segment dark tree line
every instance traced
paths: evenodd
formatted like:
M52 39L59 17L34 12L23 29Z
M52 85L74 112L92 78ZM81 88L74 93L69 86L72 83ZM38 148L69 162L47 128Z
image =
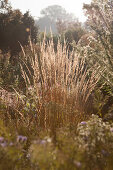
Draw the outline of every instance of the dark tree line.
M19 53L22 51L21 46L26 47L28 44L29 46L29 35L32 42L32 43L36 43L37 42L37 38L38 30L36 26L35 27L35 22L32 16L27 12L24 14L22 14L20 10L13 10L11 6L8 2L7 0L0 0L0 85L1 85L6 88L8 87L6 86L18 86L19 84L21 85L23 81L21 74L20 63L20 58L22 57Z
M30 17L29 11L24 14L21 13L20 10L12 10L12 9L10 6L7 11L8 4L7 6L7 2L3 1L3 3L1 0L1 4L0 8L3 10L0 13L0 48L3 54L4 53L10 52L11 56L12 57L18 54L21 50L20 44L23 46L28 45L29 35L30 37L32 42L36 43L37 41L37 36L38 30L36 26L35 28L35 22L31 15Z

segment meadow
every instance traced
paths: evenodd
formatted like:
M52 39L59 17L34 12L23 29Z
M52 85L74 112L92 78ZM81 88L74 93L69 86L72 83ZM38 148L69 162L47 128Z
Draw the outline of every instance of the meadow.
M25 45L19 42L20 51L16 54L11 55L9 48L4 54L1 48L0 55L1 68L0 77L0 170L84 170L113 170L113 47L113 25L111 8L109 3L106 0L102 5L93 3L89 5L83 5L89 15L88 22L93 31L86 29L83 36L80 37L79 40L73 42L72 36L76 31L76 35L82 35L79 27L74 33L73 29L67 31L65 35L58 36L53 34L40 33L37 43L33 41L30 35ZM23 17L17 10L14 14ZM29 18L28 13L27 13L24 19ZM13 50L12 41L10 41L10 45ZM13 12L9 14L13 17ZM25 37L23 33L21 38ZM29 29L26 35L28 35ZM66 40L66 34L68 37Z
M29 48L25 49L22 46L22 54L23 58L20 63L21 73L25 87L25 92L19 91L13 87L13 92L9 92L1 87L1 109L0 118L1 116L0 125L0 147L1 157L0 162L1 164L0 169L63 169L67 170L76 169L112 169L113 150L113 123L108 121L103 121L101 115L93 113L93 94L99 81L100 81L99 68L95 65L96 69L88 67L84 57L74 50L70 52L66 46L66 42L62 45L59 40L57 47L57 52L55 52L52 38L46 45L45 40L40 44L40 48L30 42Z

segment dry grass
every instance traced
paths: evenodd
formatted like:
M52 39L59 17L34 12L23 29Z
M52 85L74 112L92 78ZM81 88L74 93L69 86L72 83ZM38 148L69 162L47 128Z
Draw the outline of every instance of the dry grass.
M64 45L60 44L60 39L57 46L57 52L55 52L54 47L53 41L51 39L48 44L45 44L45 38L38 49L30 41L30 53L25 53L25 51L22 47L23 54L25 59L21 65L22 73L24 80L25 80L27 89L35 91L34 99L36 104L37 114L40 120L40 124L45 127L51 126L52 122L56 125L60 126L66 123L73 122L75 123L84 117L86 108L88 104L88 100L98 81L99 80L98 69L91 71L91 69L88 69L85 63L85 58L80 57L75 51L69 52L66 45L66 43L64 40ZM30 68L25 62L29 60L30 62ZM26 67L27 71L23 68ZM30 80L32 76L32 81Z

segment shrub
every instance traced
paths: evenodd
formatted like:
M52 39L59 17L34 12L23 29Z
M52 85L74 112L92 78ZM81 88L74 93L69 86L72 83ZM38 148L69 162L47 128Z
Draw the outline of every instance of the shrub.
M26 88L29 93L32 97L32 101L34 100L35 105L35 109L37 112L37 117L41 120L38 120L42 122L43 126L49 126L50 122L56 119L56 124L63 124L68 121L74 122L78 112L78 116L84 114L89 109L87 109L90 104L88 106L88 99L97 83L99 79L98 70L93 71L92 73L85 63L85 58L80 57L79 54L75 53L74 51L70 52L67 49L65 41L63 46L58 42L57 48L57 52L55 52L54 47L53 41L51 40L46 44L44 39L40 46L40 52L37 53L35 49L31 43L31 56L23 50L24 56L27 59L21 64L22 74L24 79L26 83ZM25 62L29 60L30 66ZM30 91L28 90L30 86ZM26 66L26 70L24 69Z
M32 142L32 143L29 150L30 158L33 164L40 169L59 169L57 170L64 169L66 170L71 169L69 170L78 169L85 169L89 170L89 169L93 170L98 169L107 169L111 170L112 169L113 153L113 124L103 122L98 116L94 115L92 115L92 117L87 121L82 121L82 122L78 124L77 131L75 126L74 125L70 132L70 128L68 126L64 128L57 129L57 143L54 145L51 138L47 136L41 139L38 139Z
M86 122L84 121L79 124L78 125L77 130L78 136L76 140L81 151L84 155L83 158L85 162L86 163L90 162L90 164L86 166L88 166L92 169L104 169L105 167L109 167L108 170L111 166L112 168L112 162L110 162L113 155L113 124L111 124L107 122L103 122L102 119L95 115L92 115L92 116L89 121Z

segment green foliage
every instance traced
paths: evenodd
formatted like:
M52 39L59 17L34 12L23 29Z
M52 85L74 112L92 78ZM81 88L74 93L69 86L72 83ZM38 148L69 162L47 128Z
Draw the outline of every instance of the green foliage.
M112 165L111 162L110 162L113 154L112 150L113 144L113 124L109 124L108 122L103 122L101 118L98 118L98 116L92 115L92 116L89 121L80 123L77 128L78 137L77 138L78 146L81 150L81 151L85 153L84 158L86 162L88 162L90 161L89 169L97 169L95 168L104 169L111 169Z
M113 92L110 86L105 84L104 86L100 88L98 84L97 89L95 89L94 96L93 105L94 103L95 113L96 113L101 117L106 120L113 121L113 98L112 94Z
M19 55L22 49L22 45L24 47L28 45L29 43L29 36L31 37L31 41L34 43L38 42L37 41L37 29L35 26L34 19L30 16L29 12L27 12L23 15L19 10L9 10L8 12L4 13L0 13L0 38L0 53L1 51L0 58L0 79L1 79L0 83L3 87L7 88L6 87L10 88L13 86L16 88L25 88L25 84L21 82L23 81L21 74L19 62L24 59L21 56L21 54Z
M112 125L108 123L103 122L102 119L98 118L98 116L92 115L92 116L89 121L79 123L77 129L77 135L74 131L74 126L73 129L70 134L68 127L63 129L63 128L58 130L57 133L57 141L56 145L53 145L51 138L47 137L34 141L31 146L29 151L32 162L40 168L38 169L66 169L64 170L73 169L107 169L111 170L112 168L113 144L113 123Z
M0 76L1 80L0 83L1 86L11 90L12 87L15 87L16 88L20 86L20 84L22 89L22 80L23 80L21 75L20 68L19 64L15 63L14 64L15 65L12 65L13 63L10 62L10 54L5 54L7 55L1 55L0 62L1 63L0 70ZM19 60L19 59L20 58L16 59ZM23 86L24 88L24 83Z
M20 145L20 141L18 141L18 136L16 135L16 131L13 130L15 129L10 126L10 129L4 124L2 120L0 120L0 170L4 169L8 170L9 169L19 168L26 164L26 160L24 160L24 163L22 159L25 157L24 148L26 144L26 143L24 140ZM1 112L0 115L1 117Z
M87 24L90 29L90 33L82 37L78 44L78 50L82 52L80 53L85 56L86 60L86 62L91 69L92 69L95 64L97 68L98 66L98 73L100 74L101 78L94 96L94 104L96 101L95 107L99 115L100 116L104 117L105 116L107 120L107 113L111 114L111 119L112 121L112 116L113 104L112 106L113 100L113 64L113 43L112 39L113 35L113 26L112 28L113 22L113 6L112 1L105 0L105 1L94 0L91 4L86 4L84 5L84 9L86 12L87 17L88 15Z
M74 18L67 14L66 11L59 6L51 6L43 10L42 13L46 19L57 21L57 26L63 26L59 29L60 37L54 35L41 33L38 44L36 46L36 36L37 32L34 25L34 21L27 11L24 15L18 10L12 11L10 7L7 11L7 1L3 0L0 3L0 47L2 51L0 51L1 70L0 77L0 86L4 87L8 90L13 90L16 92L12 93L0 88L0 170L76 170L113 170L113 91L112 87L113 83L112 75L113 71L112 48L113 44L112 33L112 1L102 0L93 0L92 4L84 6L89 16L88 24L95 32L91 32L85 35L86 31L79 22L73 22L69 23L69 17ZM82 37L86 43L82 44ZM90 115L94 111L96 115ZM31 35L31 40L27 38ZM66 43L64 39L65 35ZM22 51L20 54L20 48ZM16 55L18 53L18 59ZM21 48L19 42L21 43Z
M88 16L88 17L87 23L91 29L96 33L89 37L89 41L88 45L85 49L84 52L86 56L87 54L88 60L90 59L89 64L93 65L96 62L100 68L100 70L99 72L102 77L104 80L111 88L112 90L113 84L113 56L113 43L112 39L113 35L113 6L112 1L101 1L95 0L94 2L89 5L84 5L84 9L85 9Z
M31 40L34 42L36 42L37 38L37 30L35 26L34 25L34 20L29 14L29 12L26 12L23 16L22 13L18 10L10 10L9 12L5 13L1 13L0 16L0 24L1 22L0 29L0 49L1 49L3 53L7 53L9 51L11 55L12 56L13 56L13 61L17 62L16 57L16 55L14 58L14 55L18 54L21 50L20 43L23 47L24 46L28 44L29 36L31 36Z
M81 37L85 34L86 34L86 32L83 27L82 29L82 26L76 26L78 27L74 26L76 27L72 29L67 29L64 34L64 36L67 42L68 47L69 45L69 50L72 50L75 45L76 44L77 44Z

